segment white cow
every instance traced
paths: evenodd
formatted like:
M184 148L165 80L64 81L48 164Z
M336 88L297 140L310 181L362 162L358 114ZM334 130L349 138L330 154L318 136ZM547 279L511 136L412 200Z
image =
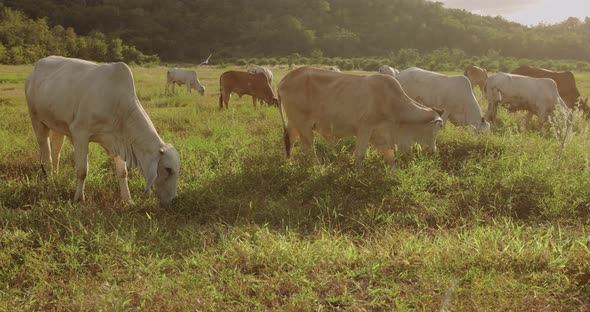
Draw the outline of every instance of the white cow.
M392 151L396 146L403 151L417 142L430 151L436 151L436 137L443 123L440 116L443 112L420 105L405 94L398 81L392 77L384 75L363 76L337 73L327 70L304 66L289 72L278 85L279 103L284 130L284 137L287 156L290 156L293 143L299 138L304 149L313 152L313 130L318 131L328 142L339 138L355 136L357 140L355 154L356 166L359 167L364 158L368 144L371 143L382 151L387 161L393 165ZM283 107L287 120L283 115Z
M85 200L84 185L88 170L88 142L98 142L114 160L120 184L121 198L126 201L130 200L130 194L127 182L127 168L138 167L146 181L146 193L153 187L162 204L170 203L177 193L177 184L180 160L179 155L173 146L162 141L150 119L142 107L136 95L134 80L130 69L125 63L98 64L78 59L51 56L38 61L33 70L26 80L25 92L32 124L40 149L42 166L46 172L58 171L61 150L65 136L69 137L74 146L74 156L77 179L77 189L73 200Z
M273 74L271 70L265 67L260 66L256 66L248 69L247 72L255 74L258 73L262 73L266 76L269 83L272 87L273 75Z
M340 72L342 71L338 68L340 67L334 66L330 66L328 69L328 70L336 72Z
M248 73L252 73L254 74L261 73L265 75L272 89L273 74L271 70L265 67L259 66L254 66L256 67L252 67L247 70ZM253 96L252 98L253 102L253 106L256 107L256 103L258 99L262 104L263 99L259 98L257 98Z
M433 72L417 68L410 68L400 72L395 78L399 80L405 92L413 99L429 107L436 107L445 110L445 115L441 117L446 123L447 118L454 124L458 126L468 126L473 127L476 132L489 131L490 125L484 118L479 104L474 95L468 78L462 75L452 76L448 76Z
M378 70L379 73L396 77L397 74L399 74L399 72L398 70L387 65L381 65Z
M512 74L502 73L497 73L487 79L485 88L489 107L486 116L490 121L495 121L497 116L497 107L500 102L508 104L510 111L526 110L528 113L526 121L528 126L533 114L537 115L541 127L557 105L562 108L569 111L567 106L559 95L556 83L551 78L536 78Z
M200 82L195 71L194 70L175 68L170 68L167 72L166 92L168 92L169 85L172 84L172 92L175 93L175 84L182 85L186 85L188 93L191 93L191 89L197 90L201 96L204 96L205 88Z

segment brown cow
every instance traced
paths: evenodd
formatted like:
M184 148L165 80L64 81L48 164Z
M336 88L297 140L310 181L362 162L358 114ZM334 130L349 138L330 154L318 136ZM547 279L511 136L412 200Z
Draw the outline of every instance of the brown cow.
M551 71L546 69L533 67L524 65L512 71L512 74L516 74L526 76L537 78L550 78L556 82L559 94L569 108L576 108L578 107L587 113L590 112L590 109L587 105L588 97L585 101L581 99L580 94L576 86L575 77L571 71L565 71L559 72Z
M265 67L260 66L256 66L248 69L247 72L254 74L261 73L263 73L267 78L272 88L273 75L271 70ZM256 106L256 104L257 98L253 97L252 96L253 101L253 105Z
M464 72L464 76L466 76L470 81L473 89L475 86L479 86L480 90L483 92L485 88L485 83L488 77L487 70L473 65L468 65L470 66L467 66Z
M256 98L261 99L269 105L277 105L277 100L266 76L262 73L252 74L252 73L237 71L225 71L220 78L220 93L219 102L220 110L223 109L224 102L227 110L231 93L234 92L241 98L244 94L253 96L253 104L256 108Z

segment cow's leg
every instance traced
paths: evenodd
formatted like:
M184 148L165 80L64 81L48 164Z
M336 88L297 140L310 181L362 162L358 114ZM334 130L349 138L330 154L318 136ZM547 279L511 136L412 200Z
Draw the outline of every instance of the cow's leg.
M189 81L186 81L187 93L189 93L190 95L191 91L191 83L190 85Z
M256 104L257 100L255 96L252 96L253 107L256 108Z
M172 93L175 94L176 93L175 90L175 86L176 84L173 80L172 82Z
M548 116L548 112L542 110L537 113L537 115L538 121L541 128L545 125L544 124L547 120Z
M381 149L381 151L382 155L383 153L384 161L392 167L390 168L394 168L395 164L394 163L394 150L390 148L385 148Z
M85 180L87 176L88 172L88 145L89 143L87 135L79 134L72 137L72 141L74 146L74 156L76 172L77 180L77 189L74 197L74 201L85 201L84 188ZM74 130L72 133L76 133Z
M224 104L226 109L228 109L229 101L231 96L231 92L226 92L228 91L224 92L223 93L223 104Z
M50 129L45 125L39 121L35 118L31 118L32 124L40 149L40 157L43 171L47 174L51 174L52 170L51 169L51 165L52 161L50 151L50 144L49 135Z
M296 129L289 126L287 126L286 133L284 133L284 138L287 157L288 158L290 158L292 149L296 140L299 138L299 134L297 130Z
M118 177L120 186L120 194L123 201L130 202L131 198L127 180L128 174L126 163L120 156L113 157L115 165L117 177Z
M494 101L493 99L488 98L488 109L485 115L485 119L489 121L494 124L496 123L497 109L497 107L499 103Z
M357 169L360 169L365 156L372 130L367 127L363 127L358 130L357 136L357 140L355 150L355 164Z
M530 123L533 115L533 112L529 111L527 111L527 115L525 119L525 125L528 129L530 127Z
M58 133L54 131L50 131L50 139L51 155L53 167L53 171L57 173L59 172L59 168L60 156L61 150L63 146L65 135Z
M316 152L313 143L313 126L311 125L295 130L299 133L302 149L302 150L308 157L312 157L313 162L318 163L318 160Z
M481 94L484 94L485 90L484 92L485 86L485 79L483 80L481 80L478 84L480 91Z
M167 80L165 88L165 93L168 94L169 94L169 88L170 82L171 81Z

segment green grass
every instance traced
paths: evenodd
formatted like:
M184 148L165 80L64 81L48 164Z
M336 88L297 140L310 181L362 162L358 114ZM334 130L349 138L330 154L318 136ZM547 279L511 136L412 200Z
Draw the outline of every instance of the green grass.
M438 310L444 307L454 311L527 310L587 310L590 306L590 153L589 122L580 122L560 161L559 144L549 129L533 130L523 127L524 115L499 110L499 124L490 135L477 136L451 125L439 134L439 153L431 155L415 150L398 157L396 171L390 171L376 151L370 149L362 172L354 169L350 139L331 146L316 138L320 165L307 165L296 146L293 161L285 160L282 142L282 128L278 110L264 106L253 110L250 97L231 98L229 111L218 111L218 77L224 70L245 68L198 67L199 78L206 88L206 95L188 94L180 87L176 95L164 95L166 67L133 68L139 96L163 139L175 145L182 157L178 203L164 210L155 199L143 196L144 182L136 171L131 171L130 188L135 202L129 205L119 202L113 163L97 145L91 145L86 204L71 204L75 186L71 144L64 145L61 174L47 180L40 170L38 149L30 124L21 80L0 83L0 216L0 310L183 310L228 311L276 310L293 311L328 310ZM26 77L31 66L1 66L0 77ZM576 74L582 95L590 96L590 74ZM287 72L286 66L274 69L275 85Z

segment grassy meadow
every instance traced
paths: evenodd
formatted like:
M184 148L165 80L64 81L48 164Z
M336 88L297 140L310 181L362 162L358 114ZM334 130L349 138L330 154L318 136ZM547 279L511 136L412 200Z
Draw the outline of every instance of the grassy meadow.
M164 94L166 67L133 68L138 95L164 141L174 144L182 157L178 200L172 207L160 208L156 199L143 195L144 181L136 170L130 171L131 204L121 203L112 161L97 144L91 144L85 203L71 203L75 190L72 144L65 143L60 174L47 179L40 168L39 152L29 119L24 96L24 79L33 66L0 66L0 310L43 310L254 311L269 310L292 311L368 310L431 311L582 311L590 309L590 122L578 119L574 135L559 141L558 127L524 127L524 115L499 110L499 122L489 135L476 135L450 124L438 135L438 154L427 154L417 148L397 158L397 168L390 171L378 152L370 148L362 171L355 171L353 156L354 140L343 140L335 145L325 144L317 135L315 143L320 164L309 164L296 145L292 161L285 158L280 117L277 108L264 106L253 109L250 96L232 97L229 110L218 111L219 77L224 70L246 68L205 66L196 70L207 91L204 97L177 87L177 95ZM590 96L590 73L575 73L582 96ZM288 71L287 67L274 67L275 86ZM476 91L485 112L488 104Z

